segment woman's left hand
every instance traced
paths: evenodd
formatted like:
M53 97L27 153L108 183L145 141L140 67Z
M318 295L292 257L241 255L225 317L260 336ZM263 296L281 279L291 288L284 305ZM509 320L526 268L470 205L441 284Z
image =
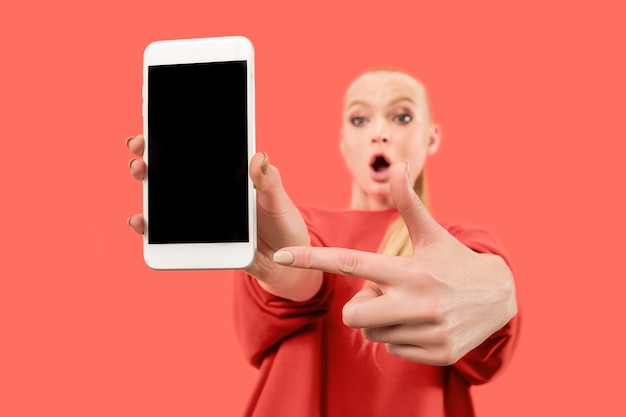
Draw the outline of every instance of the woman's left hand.
M496 255L476 253L461 243L435 221L410 186L407 174L408 168L404 162L392 166L391 195L408 228L414 247L414 255L391 257L379 254L340 248L306 247L286 247L278 251L274 258L276 262L296 268L315 269L346 276L360 277L370 281L343 307L343 321L348 326L361 329L363 336L372 341L384 343L391 354L410 360L431 365L451 365L510 321L517 312L514 280L510 270L502 258Z

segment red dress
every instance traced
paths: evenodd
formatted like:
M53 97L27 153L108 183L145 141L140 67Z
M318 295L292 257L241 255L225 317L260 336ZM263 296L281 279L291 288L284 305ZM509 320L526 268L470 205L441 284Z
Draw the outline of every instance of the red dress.
M344 326L341 316L342 307L363 285L362 279L327 274L321 289L316 296L306 302L295 302L271 295L262 289L255 279L242 272L236 272L234 296L235 329L245 356L261 373L245 413L245 417L343 417L348 416L439 417L474 416L469 390L471 385L487 382L510 360L518 327L518 316L456 363L445 367L430 366L412 362L390 355L383 345L366 341L359 330ZM334 211L308 208L301 210L314 246L341 247L376 252L386 230L399 214L395 210L371 211ZM459 240L475 251L505 255L499 243L486 231L465 226L450 226L446 229Z

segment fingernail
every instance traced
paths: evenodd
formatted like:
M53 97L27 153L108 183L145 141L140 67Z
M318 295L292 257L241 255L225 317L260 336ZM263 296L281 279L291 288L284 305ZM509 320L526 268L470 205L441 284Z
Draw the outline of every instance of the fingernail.
M264 176L265 174L266 176L269 166L269 160L268 155L264 152L263 151L264 159L261 166L261 170Z
M127 218L127 222L128 226L131 226L131 220L132 216L130 216Z
M290 265L294 262L295 258L293 253L286 251L279 251L274 253L273 257L273 261L276 263L283 265Z
M132 169L132 165L135 160L135 158L131 158L128 163L129 170L131 167Z
M125 142L126 147L129 148L129 145L130 141L135 137L133 136L129 137L128 137Z

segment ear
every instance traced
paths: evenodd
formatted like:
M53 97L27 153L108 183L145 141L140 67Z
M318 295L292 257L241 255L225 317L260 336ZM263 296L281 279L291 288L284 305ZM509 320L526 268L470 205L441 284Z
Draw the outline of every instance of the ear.
M440 127L436 124L432 124L430 131L428 147L428 154L432 154L436 153L439 147L441 139L441 134Z

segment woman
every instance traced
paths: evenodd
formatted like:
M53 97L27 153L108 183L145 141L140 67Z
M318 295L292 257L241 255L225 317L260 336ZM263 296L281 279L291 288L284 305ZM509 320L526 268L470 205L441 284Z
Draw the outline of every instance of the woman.
M235 327L248 360L260 369L260 379L245 415L249 416L473 416L469 386L488 381L510 358L518 325L514 282L498 242L485 231L461 225L439 225L430 215L422 200L426 199L423 170L427 156L437 151L440 140L439 127L433 123L425 90L417 80L402 71L380 69L364 73L353 82L346 92L341 144L341 151L354 180L350 208L344 212L295 207L281 185L279 172L262 152L252 157L249 172L257 190L258 218L258 252L253 264L235 280ZM133 153L141 155L144 141L140 135L126 142ZM139 160L131 162L131 174L138 179L144 178L145 165ZM143 232L143 217L135 214L128 222L139 234Z

